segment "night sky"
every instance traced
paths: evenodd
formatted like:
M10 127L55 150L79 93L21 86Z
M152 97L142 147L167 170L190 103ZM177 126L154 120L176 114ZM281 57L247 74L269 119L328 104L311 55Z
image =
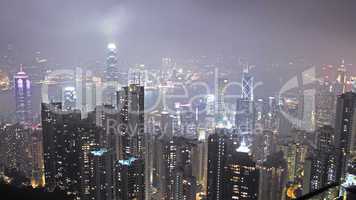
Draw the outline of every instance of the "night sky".
M242 56L258 62L301 56L314 63L335 62L342 58L347 59L350 63L356 61L355 51L356 37L356 1L350 0L296 0L290 1L280 0L159 0L20 0L0 0L0 55L6 54L8 44L13 44L18 62L27 63L37 50L51 62L66 65L73 65L90 60L101 59L105 56L105 50L106 43L113 41L119 45L120 56L132 62L156 61L163 56L171 56L181 58L192 56L207 55L211 56L222 55L229 55Z

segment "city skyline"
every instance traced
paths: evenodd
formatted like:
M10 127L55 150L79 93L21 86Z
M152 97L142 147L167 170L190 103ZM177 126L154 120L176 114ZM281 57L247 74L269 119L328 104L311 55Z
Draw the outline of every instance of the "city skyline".
M354 23L356 3L352 1L291 1L273 0L264 2L235 0L152 0L65 1L27 2L0 0L0 24L7 29L0 29L0 138L0 198L7 200L20 195L22 199L52 199L51 194L63 200L302 200L355 200L356 188L356 63L354 55L356 27Z

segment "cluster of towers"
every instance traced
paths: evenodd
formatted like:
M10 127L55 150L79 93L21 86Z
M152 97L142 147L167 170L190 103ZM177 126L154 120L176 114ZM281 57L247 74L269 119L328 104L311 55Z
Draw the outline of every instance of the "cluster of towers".
M279 102L281 97L269 97L267 101L254 98L254 79L248 65L244 66L241 85L241 95L237 100L233 118L227 114L228 108L224 101L225 89L229 83L227 79L219 78L217 82L217 94L206 96L204 118L198 106L194 112L188 107L192 105L180 103L175 105L175 113L169 112L167 106L159 104L159 109L151 112L145 112L145 95L146 89L142 84L140 74L134 74L130 83L123 85L119 84L120 75L117 65L117 50L115 44L109 44L105 70L102 79L106 86L102 91L102 100L94 102L90 109L84 109L78 104L81 88L65 87L62 102L43 102L41 106L42 125L40 129L43 136L37 136L38 130L34 127L28 129L35 137L41 137L41 148L34 139L33 150L43 151L43 163L36 156L32 157L37 169L31 171L36 183L50 190L61 189L74 199L93 200L132 199L157 199L182 200L205 199L211 200L226 199L266 200L291 199L335 183L346 182L355 176L356 128L356 93L347 91L344 63L338 70L336 80L331 84L323 83L318 85L315 97L316 103L309 117L315 131L303 126L303 123L295 123L295 128L286 132L280 127L288 123L278 110L278 106L289 106ZM22 69L15 76L16 116L21 125L31 123L31 81ZM25 159L18 155L26 155L25 148L16 150L15 145L7 145L8 149L14 152L6 159L26 172ZM9 133L10 144L23 144L15 140L26 136L21 128L9 126L2 126L0 131L6 133L13 129L19 137L12 137ZM303 96L304 102L299 102L297 116L304 118L306 99ZM40 175L44 173L44 181Z
M85 113L81 110L66 107L66 102L50 103L42 103L41 113L42 119L44 163L46 186L49 190L61 189L74 199L100 200L123 199L145 199L145 179L146 142L144 132L144 88L136 83L121 87L108 88L106 95L108 101L101 105L96 106L94 110ZM116 48L115 44L110 44L106 70L104 74L104 80L108 82L116 82L118 78L116 64Z
M143 87L136 85L130 85L125 87L117 94L118 98L118 104L114 108L112 105L98 106L93 112L89 112L87 118L83 118L79 110L64 110L61 103L42 104L42 119L45 177L46 183L46 187L50 189L61 188L76 199L144 199L145 193L145 138L143 130L144 117L143 112Z

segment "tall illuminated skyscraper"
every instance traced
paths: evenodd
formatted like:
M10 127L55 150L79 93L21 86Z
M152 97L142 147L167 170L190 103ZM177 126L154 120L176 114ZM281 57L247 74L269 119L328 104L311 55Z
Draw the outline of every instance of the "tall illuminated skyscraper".
M268 100L267 113L265 121L265 128L267 129L274 130L278 129L279 125L279 119L277 115L278 115L278 108L277 101L275 97L269 97Z
M145 200L145 179L144 174L145 168L143 160L134 157L130 157L125 160L119 160L115 165L115 174L116 194L117 199L124 200Z
M224 187L225 191L223 199L231 199L252 200L258 200L259 176L259 172L254 161L253 161L251 156L246 152L237 150L236 152L232 152L228 157L225 169Z
M239 147L235 146L234 141L230 139L231 134L228 129L222 128L217 128L215 133L209 136L208 143L208 181L207 183L208 189L207 200L214 200L236 199L251 200L257 200L258 194L259 173L255 163L252 159L249 148L245 142L245 138L241 140Z
M342 180L344 179L349 167L351 166L352 157L353 157L352 153L355 152L356 146L355 142L356 116L356 93L348 92L338 97L337 103L336 122L335 126L336 132L337 163L337 170L336 177L338 181Z
M209 136L208 141L208 166L207 197L208 200L224 200L224 170L226 162L227 154L227 146L228 138L226 134L228 130L224 129L216 129L215 133Z
M337 95L340 95L346 92L346 86L347 78L346 71L345 62L343 59L341 64L337 69L337 75L335 85L335 91Z
M140 178L140 185L134 187L140 187L139 192L137 199L142 199L141 195L145 195L145 189L149 184L149 179L146 178L145 175L149 176L148 171L148 161L149 157L146 152L147 145L146 144L147 140L144 131L144 87L137 84L131 84L124 87L119 91L117 93L117 108L120 112L119 121L121 126L119 131L120 133L121 148L125 151L123 157L123 161L120 166L121 168L126 170L126 166L130 168L132 164L126 165L127 161L134 159L131 163L142 165L143 170L142 173L142 181Z
M317 87L316 95L315 100L319 103L315 104L315 122L316 128L320 128L326 125L329 125L334 126L335 116L335 108L336 96L333 91L331 91L329 83L325 82L326 83L320 83Z
M145 148L144 125L144 87L134 84L130 84L130 85L122 88L117 94L117 107L120 112L120 118L122 119L121 123L125 124L126 130L121 130L130 137L130 155L140 158L144 158L145 154Z
M1 138L0 145L0 158L1 156L0 164L0 168L4 167L15 170L22 173L27 177L31 177L32 167L33 165L31 156L29 152L31 148L30 143L31 145L30 135L31 133L29 129L19 124L0 124L0 134Z
M216 103L215 108L216 113L215 114L215 120L216 124L224 125L227 122L224 120L225 112L225 105L224 100L225 90L228 83L228 80L224 78L219 78L218 80L217 87L218 87L217 94L216 93L217 100L214 102Z
M32 172L31 183L32 187L43 187L45 183L44 180L44 169L43 152L43 142L42 127L40 126L35 126L30 129L30 137L31 141L29 145L31 146L32 168Z
M108 52L107 54L106 63L106 67L104 73L103 79L105 84L105 88L103 88L103 103L107 105L115 105L116 103L116 92L118 89L119 74L117 66L117 48L115 44L113 43L109 43L107 47Z
M254 102L254 79L250 72L250 68L249 66L245 66L243 70L242 77L242 97L243 99L247 99L252 102L253 100Z
M336 162L334 142L335 133L333 128L330 126L323 126L316 131L317 139L316 149L314 149L313 154L306 162L308 165L310 161L310 167L305 168L304 178L303 185L310 184L308 187L303 186L303 191L304 193L317 190L327 186L329 184L336 182L335 176L336 174L336 167L337 163ZM310 173L310 179L308 176Z
M87 199L90 193L90 187L89 183L94 181L90 181L91 169L90 156L91 148L97 148L98 140L100 131L89 118L81 119L81 112L77 110L66 111L62 109L62 103L52 103L50 104L42 103L41 118L42 116L43 144L44 163L46 188L50 190L57 188L57 187L76 199Z
M104 81L117 81L118 79L118 70L116 64L117 66L117 48L115 44L113 43L109 43L107 47L108 52L107 54L106 65Z
M172 183L173 188L172 186L171 198L169 199L176 200L194 200L196 196L196 178L191 176L187 176L184 169L180 167L177 167L174 171L174 175Z
M240 133L243 134L252 134L255 126L255 119L254 94L254 90L253 92L254 85L254 81L253 77L250 73L249 68L249 66L245 66L243 70L242 79L242 91L241 96L242 97L237 100L236 108L236 112L235 125Z
M277 152L277 153L267 156L267 158L260 167L260 171L259 192L259 200L274 200L278 199L278 200L282 199L284 189L286 184L287 168L287 164L283 157L283 152Z
M80 155L80 143L79 132L77 128L81 118L81 113L76 111L61 112L62 108L62 104L60 103L47 104L43 103L41 113L42 117L43 135L43 142L45 177L46 186L50 191L58 187L75 197L79 197L81 189L80 186L80 163L79 159Z
M15 92L16 110L16 114L18 122L22 123L31 122L31 83L28 75L23 71L22 66L19 72L14 76L15 86Z
M103 148L92 151L89 157L89 161L90 171L89 169L90 179L90 191L88 196L90 196L90 200L110 200L115 199L114 176L114 168L113 164L114 162L115 156L112 151Z

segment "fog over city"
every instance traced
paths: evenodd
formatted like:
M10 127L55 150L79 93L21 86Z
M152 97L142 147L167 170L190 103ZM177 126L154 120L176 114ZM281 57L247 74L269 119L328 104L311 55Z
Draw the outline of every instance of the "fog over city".
M23 199L50 200L356 200L356 0L0 0L0 200Z
M266 89L271 92L278 90L283 80L275 82L278 75L286 79L310 65L319 64L339 64L342 58L348 63L355 63L354 46L356 42L355 8L356 2L351 0L334 1L330 0L301 0L295 1L273 0L266 1L250 0L148 0L114 0L96 1L78 0L74 1L36 0L27 1L17 0L1 0L0 5L0 55L6 56L11 47L16 66L30 64L38 51L51 67L70 67L92 65L97 62L104 64L106 43L115 42L118 46L119 68L126 69L138 63L157 65L161 62L161 57L172 57L176 59L189 59L194 57L207 56L211 63L222 57L226 60L220 68L239 73L231 76L240 76L239 58L248 59L250 63L256 66L254 75L265 84L262 93ZM280 67L271 71L268 67L277 63ZM291 62L298 66L288 67ZM2 59L0 65L7 63Z
M302 57L311 63L333 62L337 59L343 58L351 63L355 61L355 55L353 47L355 43L356 26L354 20L356 16L355 10L356 2L351 0L334 1L330 0L301 0L295 1L273 0L266 1L250 0L178 0L107 0L103 1L71 0L58 1L50 0L45 1L39 0L24 1L20 0L1 0L0 5L0 35L0 55L6 54L8 44L12 44L19 62L26 63L38 50L54 64L69 65L79 64L85 60L102 59L105 55L102 50L107 42L118 42L120 57L131 63L146 61L157 62L163 55L181 58L206 55L215 56L223 55L228 56L240 56L248 58L254 62L264 64Z

